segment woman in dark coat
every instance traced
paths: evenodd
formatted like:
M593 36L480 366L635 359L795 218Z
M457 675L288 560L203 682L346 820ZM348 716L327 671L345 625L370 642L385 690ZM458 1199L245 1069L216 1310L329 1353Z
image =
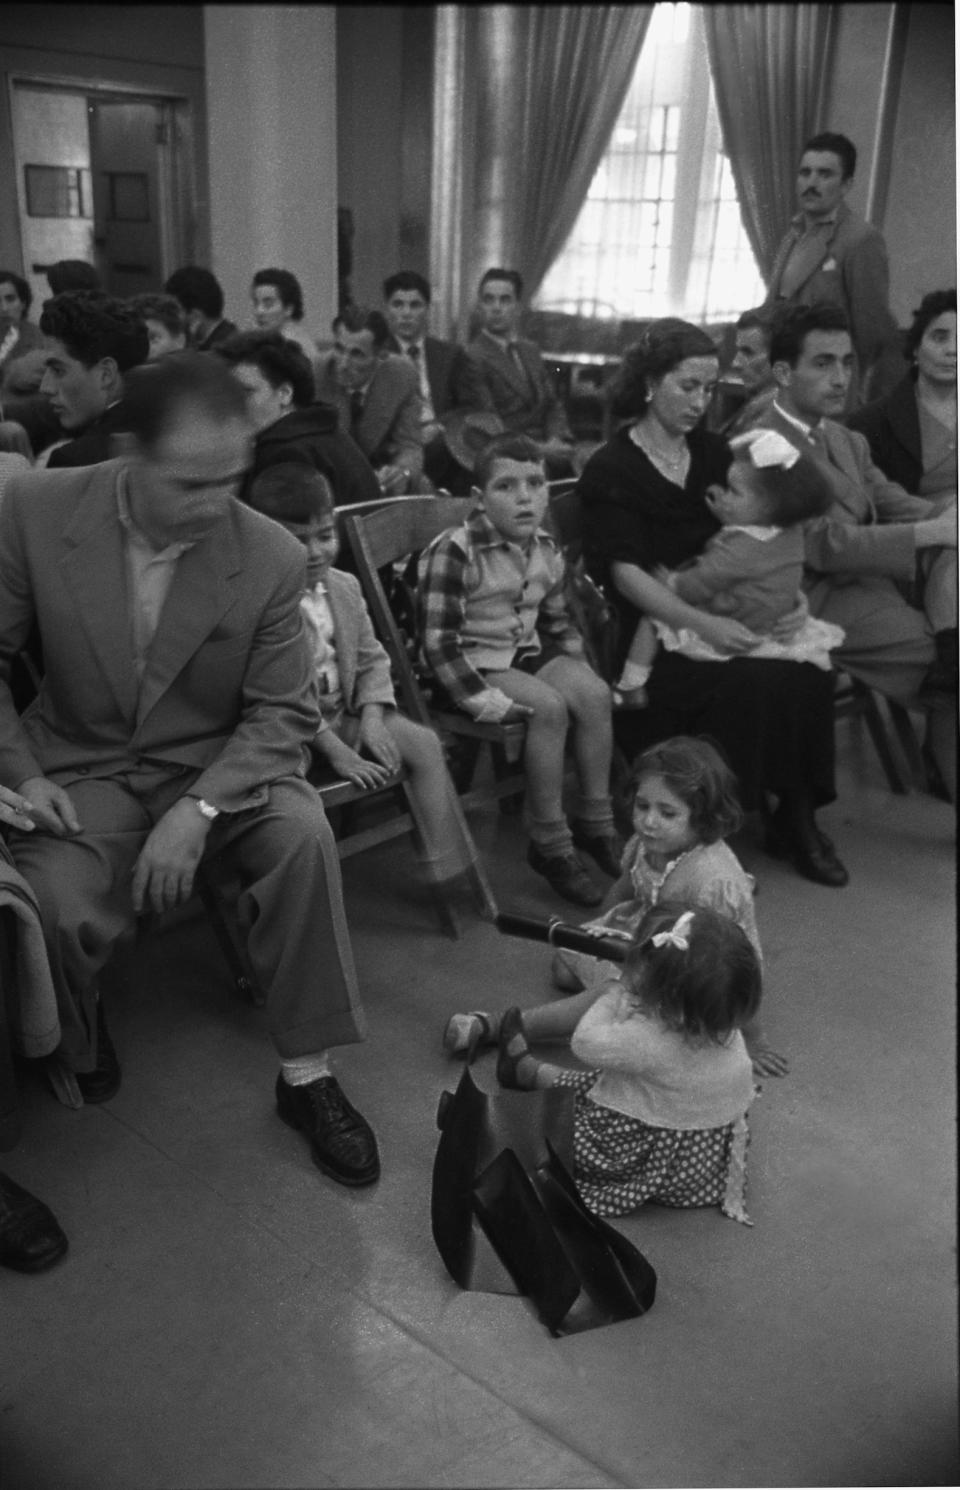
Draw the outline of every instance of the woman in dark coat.
M641 612L675 627L689 626L731 659L721 662L698 661L660 648L648 685L649 707L615 715L619 744L631 756L639 746L675 734L708 735L722 748L737 776L744 808L760 808L767 821L767 850L792 860L802 875L824 885L842 886L849 878L831 843L815 824L815 809L834 800L833 676L810 664L739 657L758 639L736 620L706 613L686 604L652 576L657 565L673 569L697 555L720 526L704 500L711 485L724 485L732 456L724 439L699 427L718 376L717 351L707 334L685 322L670 318L653 323L626 355L613 394L613 414L629 420L589 460L580 479L584 551L591 570L619 610L621 662ZM801 622L805 608L798 608L793 624Z
M874 463L890 478L911 493L935 499L946 494L957 497L957 298L955 289L930 292L922 300L906 338L905 354L911 368L903 380L885 397L858 410L847 419L848 426L866 436Z

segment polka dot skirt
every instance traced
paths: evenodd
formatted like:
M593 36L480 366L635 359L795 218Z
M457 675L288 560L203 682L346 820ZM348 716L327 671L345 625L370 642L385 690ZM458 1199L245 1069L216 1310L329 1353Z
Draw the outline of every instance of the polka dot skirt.
M564 1071L559 1084L575 1088L574 1177L585 1204L599 1216L627 1215L648 1201L675 1208L719 1205L724 1215L751 1226L745 1207L745 1167L748 1136L746 1116L720 1128L702 1130L678 1130L655 1127L594 1102L588 1095L598 1076L597 1072Z

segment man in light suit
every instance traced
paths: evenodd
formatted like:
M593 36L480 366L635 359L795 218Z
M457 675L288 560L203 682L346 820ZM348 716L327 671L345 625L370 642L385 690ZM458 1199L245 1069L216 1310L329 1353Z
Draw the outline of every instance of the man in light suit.
M372 465L384 495L401 495L422 488L424 448L421 427L422 405L418 375L408 360L388 354L389 327L380 311L350 305L339 312L333 323L335 350L322 369L316 389L318 399L339 409L341 428L350 434Z
M545 369L541 352L533 341L517 336L523 291L523 279L517 270L490 268L481 278L477 297L482 327L466 349L480 371L494 410L500 416L507 431L526 434L538 443L552 480L573 474L573 439L563 407Z
M460 495L469 495L473 475L455 459L444 438L444 426L450 413L492 411L494 405L478 368L463 347L427 333L431 296L430 283L416 271L402 270L385 279L383 289L386 316L391 333L387 345L388 350L409 359L418 376L422 401L421 432L424 443L424 471L434 484Z
M97 978L117 938L144 909L167 910L190 895L199 861L222 853L238 864L244 888L238 906L282 1069L275 1088L279 1115L308 1136L317 1167L346 1185L370 1184L380 1173L376 1139L330 1073L328 1048L362 1039L363 1019L343 907L336 847L319 800L303 778L305 749L318 728L318 697L298 602L305 578L302 548L290 535L234 499L251 452L244 393L219 359L187 351L130 373L126 390L129 433L124 457L84 469L28 475L10 484L0 514L0 777L30 804L37 831L10 836L15 862L37 895L60 1010L62 1057L75 1068L85 1101L108 1100L121 1080L98 1001ZM44 639L44 679L35 704L19 718L9 692L10 668L35 619Z
M889 271L886 245L879 231L852 212L844 200L853 185L857 156L855 145L844 135L825 132L810 139L802 149L797 182L799 210L776 253L765 308L771 313L784 303L805 306L828 303L842 307L847 314L857 363L851 389L854 404L882 396L903 375L898 329L889 305Z
M914 496L886 478L872 462L865 438L833 421L842 411L853 367L853 347L845 313L836 306L790 307L775 317L771 342L771 360L778 391L770 410L757 424L778 430L800 450L813 456L825 471L834 494L834 504L823 517L808 522L805 533L806 588L811 612L844 628L844 644L833 653L837 665L903 705L955 703L957 655L957 508ZM922 609L909 603L899 587L918 584Z

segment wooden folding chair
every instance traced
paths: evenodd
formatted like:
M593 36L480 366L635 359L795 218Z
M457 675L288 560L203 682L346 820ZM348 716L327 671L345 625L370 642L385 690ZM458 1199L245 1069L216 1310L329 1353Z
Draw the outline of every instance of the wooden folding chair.
M452 740L460 751L459 770L452 771L464 811L522 793L526 783L520 766L526 729L522 723L484 724L432 697L430 676L421 663L413 610L414 578L409 574L410 561L444 530L462 522L472 505L469 498L437 497L401 497L380 509L364 514L346 512L345 527L357 570L376 629L390 657L403 706L410 717L437 730L448 746ZM493 751L494 783L473 788L472 779L479 752L486 743ZM389 569L395 578L394 592L389 599L380 574Z
M926 773L920 750L908 711L900 704L888 698L884 699L863 682L844 672L837 672L834 697L835 719L853 717L864 722L878 756L891 791L899 795L908 795L913 784L924 782ZM884 707L889 718L890 728L884 714Z

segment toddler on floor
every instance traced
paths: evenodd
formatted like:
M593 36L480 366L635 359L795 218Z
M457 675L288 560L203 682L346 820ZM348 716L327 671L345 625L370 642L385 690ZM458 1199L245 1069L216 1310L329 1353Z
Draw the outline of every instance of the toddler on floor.
M753 882L723 839L738 828L741 818L735 779L716 749L705 739L679 736L648 748L637 761L633 820L634 832L624 851L621 874L608 893L605 911L583 928L632 941L648 912L665 898L713 909L736 922L746 935L762 968L762 956L753 906ZM553 956L554 984L571 996L524 1011L521 1024L530 1041L566 1040L605 984L619 975L618 964L564 949ZM461 1054L470 1046L497 1043L501 1019L495 1014L476 1012L451 1017L443 1036L448 1054ZM758 1075L781 1076L787 1069L786 1059L768 1046L758 1019L752 1017L744 1024L743 1035Z
M387 654L376 638L357 578L333 567L339 548L332 491L325 477L309 465L288 463L265 468L253 481L248 500L252 507L277 521L302 542L307 552L307 588L300 602L315 659L320 692L321 723L311 748L315 759L341 777L363 787L377 787L405 766L422 843L420 864L428 884L447 882L469 867L469 858L451 806L453 791L439 739L432 730L403 716L396 707Z
M761 998L761 969L748 939L734 921L711 910L665 901L645 916L619 978L608 982L577 1024L571 1043L574 1054L593 1069L577 1072L539 1061L530 1053L517 1008L502 1016L497 1074L502 1086L529 1090L561 1086L574 1087L574 1178L586 1205L601 1216L625 1215L649 1201L673 1207L719 1206L724 1215L750 1225L745 1206L745 1170L748 1135L746 1113L755 1093L750 1061L740 1030L755 1014Z
M843 642L843 629L807 614L789 635L781 635L776 628L801 605L804 556L803 523L826 512L832 501L830 488L818 465L774 430L753 430L737 437L730 444L735 453L726 488L712 487L705 501L722 526L698 558L677 571L659 570L654 576L692 606L737 620L756 634L758 642L743 655L811 663L825 670L831 669L829 652ZM659 643L690 658L712 661L729 660L688 627L678 631L644 616L636 627L615 692L618 700L637 707L646 701L645 687Z

